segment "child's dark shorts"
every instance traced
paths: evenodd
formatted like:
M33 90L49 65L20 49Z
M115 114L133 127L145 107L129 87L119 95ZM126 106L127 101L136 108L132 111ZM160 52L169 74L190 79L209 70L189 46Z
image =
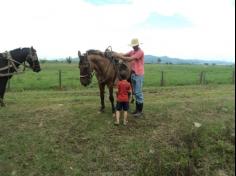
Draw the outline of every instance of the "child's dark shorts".
M116 106L116 110L118 111L125 110L123 111L128 111L129 109L129 102L117 102Z

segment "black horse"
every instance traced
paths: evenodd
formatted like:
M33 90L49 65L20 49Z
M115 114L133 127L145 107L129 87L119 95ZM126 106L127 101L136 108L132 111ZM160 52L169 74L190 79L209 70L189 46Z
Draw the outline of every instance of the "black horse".
M29 47L31 48L20 48L12 50L8 52L2 53L0 53L0 107L5 105L3 101L4 95L6 88L7 83L10 78L15 74L19 73L19 71L18 69L20 65L23 65L25 70L25 67L29 67L35 72L39 72L41 70L38 58L36 51L33 47ZM26 62L30 65L28 66L27 66L25 62Z

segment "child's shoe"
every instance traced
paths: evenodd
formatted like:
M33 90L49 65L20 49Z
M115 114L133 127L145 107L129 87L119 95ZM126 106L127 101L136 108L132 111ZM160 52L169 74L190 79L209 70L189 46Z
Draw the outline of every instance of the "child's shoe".
M122 122L124 123L122 124L126 126L128 123L127 119L126 121Z
M119 122L115 122L114 125L118 126L119 124Z

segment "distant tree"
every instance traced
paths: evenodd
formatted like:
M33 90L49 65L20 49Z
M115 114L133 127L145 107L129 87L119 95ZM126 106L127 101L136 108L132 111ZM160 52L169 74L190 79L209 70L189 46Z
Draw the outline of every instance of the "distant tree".
M66 62L70 64L72 63L72 58L69 56L70 57L66 58Z
M158 64L162 63L161 62L161 58L158 58L157 61Z
M204 63L204 65L210 65L208 63Z
M42 59L41 61L40 59L40 63L44 64L45 63L48 61L46 59Z
M212 63L213 66L217 65L215 64L217 63Z

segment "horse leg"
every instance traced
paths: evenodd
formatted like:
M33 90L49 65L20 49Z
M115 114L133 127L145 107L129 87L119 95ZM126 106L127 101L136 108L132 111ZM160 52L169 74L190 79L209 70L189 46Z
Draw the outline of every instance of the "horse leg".
M113 85L110 85L109 88L109 99L111 103L112 111L113 115L115 112L114 100L113 91Z
M105 85L106 84L99 84L100 96L100 104L101 102L100 112L104 112L105 106L104 99Z
M5 103L3 101L3 97L2 99L0 95L0 107L4 107L5 105Z
M3 107L5 106L5 104L3 100L6 88L7 80L8 82L8 77L2 77L4 78L0 78L0 106Z

